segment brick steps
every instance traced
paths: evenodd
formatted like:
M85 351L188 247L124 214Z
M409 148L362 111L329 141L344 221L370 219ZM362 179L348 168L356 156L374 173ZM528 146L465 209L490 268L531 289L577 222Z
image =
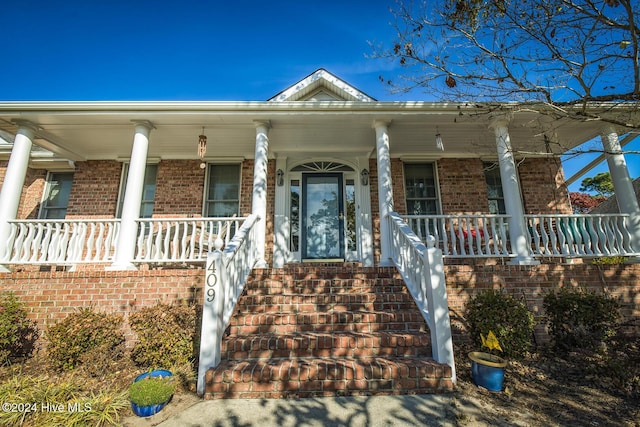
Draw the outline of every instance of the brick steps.
M432 360L428 329L412 298L393 268L364 268L354 264L293 265L283 269L255 270L239 300L223 343L221 364L207 372L205 398L269 398L388 394L410 394L452 391L451 369Z

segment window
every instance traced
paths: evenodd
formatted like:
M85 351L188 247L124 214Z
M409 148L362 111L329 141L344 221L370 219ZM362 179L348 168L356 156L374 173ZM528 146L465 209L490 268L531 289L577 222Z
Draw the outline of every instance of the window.
M146 165L143 190L140 213L140 218L152 218L155 200L157 171L157 164L149 164L151 165ZM117 217L120 218L122 213L122 209L126 187L127 177L128 179L129 163L123 165L123 171L118 206L117 213Z
M44 196L41 206L39 217L42 219L64 219L66 215L73 178L73 173L48 173Z
M499 167L497 163L483 163L483 168L487 187L489 210L490 214L506 214L500 171Z
M234 164L209 164L208 177L205 205L205 211L204 215L207 217L228 217L239 213L240 185L240 165Z
M438 214L438 208L439 204L436 184L434 163L426 163L422 164L404 164L405 184L407 215L434 215Z

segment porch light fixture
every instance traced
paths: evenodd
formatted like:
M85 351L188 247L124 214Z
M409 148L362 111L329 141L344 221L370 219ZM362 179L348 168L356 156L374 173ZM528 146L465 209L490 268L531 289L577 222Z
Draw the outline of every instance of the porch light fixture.
M206 167L206 163L204 161L204 157L206 153L207 145L207 137L204 133L204 128L203 126L202 131L202 132L199 136L198 148L197 153L201 161L200 166L201 169L204 169Z
M369 183L369 172L366 168L362 170L360 174L361 179L361 183L363 186L367 186Z
M284 173L282 169L278 169L276 173L276 182L277 186L283 186L284 182Z
M438 128L436 128L436 133L435 138L436 146L439 150L444 151L443 140Z

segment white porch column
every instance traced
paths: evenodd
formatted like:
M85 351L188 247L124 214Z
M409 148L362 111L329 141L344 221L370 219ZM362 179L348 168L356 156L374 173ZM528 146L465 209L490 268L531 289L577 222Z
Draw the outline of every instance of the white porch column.
M376 151L378 175L378 182L380 227L381 251L380 266L392 266L390 245L391 245L387 220L387 216L393 209L393 196L389 142L388 128L390 121L375 120L374 125L376 136Z
M252 213L257 215L261 218L256 224L257 246L258 250L256 268L266 268L267 264L265 259L266 225L267 180L268 150L268 131L271 123L262 121L255 121L256 133L256 138L254 162L254 175L252 201Z
M491 123L490 127L494 130L496 137L496 142L506 213L509 217L509 234L511 243L511 247L516 256L510 264L521 265L539 264L532 258L530 245L526 237L526 227L524 219L524 209L522 204L521 193L516 166L514 161L513 152L508 131L508 120L505 118L500 118Z
M612 125L608 125L602 131L601 138L609 170L613 183L618 206L620 213L626 214L630 214L630 226L632 234L631 242L635 251L640 251L640 209L629 173L616 130Z
M122 210L120 228L117 242L116 255L110 270L132 270L136 268L132 262L134 256L138 226L136 222L139 218L143 193L145 172L146 166L150 131L155 128L150 121L135 121L135 132L128 173Z
M30 154L36 129L36 127L33 123L26 121L18 122L19 127L15 137L0 196L0 260L6 256L7 245L11 229L9 221L16 219L23 187L25 180L30 158ZM9 271L3 267L0 267L0 270Z

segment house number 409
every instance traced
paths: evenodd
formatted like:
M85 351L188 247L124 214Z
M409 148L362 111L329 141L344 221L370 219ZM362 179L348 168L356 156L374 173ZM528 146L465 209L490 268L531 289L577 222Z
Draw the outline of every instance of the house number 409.
M215 263L211 263L210 268L209 266L206 282L206 302L213 302L215 299L216 292L214 288L217 283L217 276L215 273Z

